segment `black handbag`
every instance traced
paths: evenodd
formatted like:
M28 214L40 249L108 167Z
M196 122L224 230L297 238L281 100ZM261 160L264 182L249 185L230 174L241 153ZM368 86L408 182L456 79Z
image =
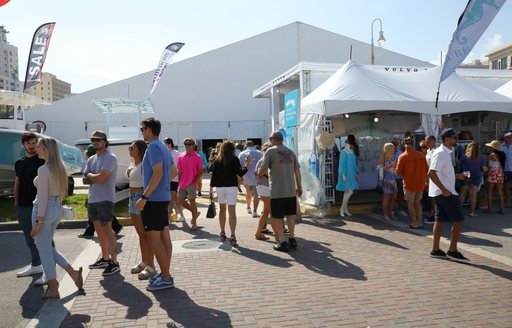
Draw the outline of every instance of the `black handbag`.
M211 219L215 218L216 214L216 208L214 200L213 202L213 197L210 197L210 201L211 201L208 207L207 213L206 214L206 218L210 218Z

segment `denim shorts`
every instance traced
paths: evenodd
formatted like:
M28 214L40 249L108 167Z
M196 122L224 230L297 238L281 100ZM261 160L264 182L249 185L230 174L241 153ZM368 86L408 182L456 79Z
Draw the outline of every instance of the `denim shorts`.
M468 186L472 185L477 187L480 186L481 180L481 176L473 176L473 175L469 178L467 178L463 180L460 180L461 187L462 186Z
M137 201L139 200L143 193L143 191L138 192L130 193L129 200L129 213L135 215L141 215L141 211L137 210L135 206Z
M87 210L88 208L88 218L91 222L95 221L110 222L113 220L114 212L114 203L109 201L104 201L102 202L92 203L88 203Z

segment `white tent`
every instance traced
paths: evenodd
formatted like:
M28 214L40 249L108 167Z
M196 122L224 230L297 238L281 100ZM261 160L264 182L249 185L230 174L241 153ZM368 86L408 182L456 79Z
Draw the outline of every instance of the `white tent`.
M345 65L325 82L302 100L301 109L301 115L310 113L324 115L329 117L346 113L387 110L413 112L436 115L485 110L503 112L510 112L512 105L512 99L496 93L486 88L465 79L454 73L441 84L439 99L438 110L434 107L441 67L436 67L409 73L387 71L370 66L361 65L349 60Z
M495 90L495 92L506 96L512 98L512 81L510 81L507 83ZM512 112L512 109L511 110Z

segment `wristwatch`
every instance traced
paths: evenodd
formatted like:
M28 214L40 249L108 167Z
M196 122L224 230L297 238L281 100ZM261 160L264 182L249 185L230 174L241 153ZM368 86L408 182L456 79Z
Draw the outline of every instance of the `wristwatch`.
M142 194L141 199L148 200L148 197L144 195L143 196Z

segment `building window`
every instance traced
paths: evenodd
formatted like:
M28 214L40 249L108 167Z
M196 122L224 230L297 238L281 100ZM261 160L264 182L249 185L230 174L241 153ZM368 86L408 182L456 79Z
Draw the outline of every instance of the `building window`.
M498 60L493 60L491 64L491 69L498 69Z
M507 68L507 57L504 57L500 59L500 63L499 67L500 65L499 69L503 69L502 70Z

